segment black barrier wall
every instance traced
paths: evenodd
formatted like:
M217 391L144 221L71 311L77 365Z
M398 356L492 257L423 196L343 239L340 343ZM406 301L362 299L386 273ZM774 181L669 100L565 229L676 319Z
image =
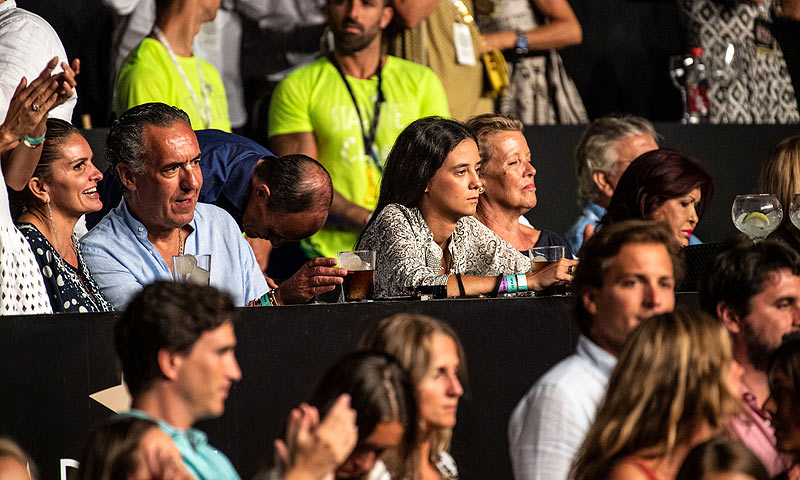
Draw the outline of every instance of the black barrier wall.
M261 459L271 451L272 440L281 430L290 409L308 397L326 368L334 361L354 348L362 332L373 322L397 312L421 312L449 321L458 333L466 351L469 380L459 413L452 451L465 478L510 478L510 466L507 453L506 424L512 409L538 376L571 351L579 333L570 321L570 298L555 297L538 299L448 300L423 302L328 305L242 309L236 328L238 341L237 354L244 378L231 391L224 417L198 425L209 434L211 443L226 453L245 479L253 474ZM38 463L43 479L61 479L60 459L77 459L89 426L112 412L88 396L121 383L113 354L112 327L116 315L85 314L3 318L0 340L0 374L4 380L0 404L0 431L17 439Z
M236 328L238 344L236 353L243 373L242 381L233 386L223 417L197 425L208 433L211 444L226 452L244 479L251 477L262 459L271 451L272 439L282 430L288 410L307 398L328 366L355 347L362 332L373 322L398 312L418 312L440 318L452 325L460 337L465 350L469 380L459 409L452 450L463 478L511 479L506 432L508 419L515 405L540 375L572 351L580 332L571 320L572 297L551 297L543 298L438 300L425 302L384 302L241 309ZM0 397L0 433L12 436L30 453L40 469L42 479L60 479L71 459L77 459L90 425L112 412L89 396L120 384L113 348L113 324L116 314L66 314L60 315L3 318L0 337L0 376L3 388ZM696 294L680 294L677 301L694 306Z

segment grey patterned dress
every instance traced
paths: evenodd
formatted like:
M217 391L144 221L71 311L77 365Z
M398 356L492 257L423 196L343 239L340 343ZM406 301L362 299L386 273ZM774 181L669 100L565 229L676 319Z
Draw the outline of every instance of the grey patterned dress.
M731 123L797 123L800 119L794 90L780 46L774 41L774 49L770 51L756 46L754 29L757 18L762 17L771 21L776 0L764 0L760 5L747 0L679 0L682 17L688 31L690 46L699 46L703 48L705 63L709 66L723 57L728 44L734 43L741 62L737 76L726 90L711 79L709 97L711 109L711 122L719 123L725 113Z
M497 100L497 112L517 118L526 125L583 124L589 121L579 93L573 81L567 73L560 56L556 50L529 52L518 59L514 52L508 51L503 52L508 62L510 83L505 93ZM479 14L477 18L481 33L488 33L519 30L531 30L544 23L545 19L533 7L529 0L499 0L491 16Z
M450 274L456 274L490 276L525 273L530 270L530 260L473 217L463 217L457 223L449 242L450 266L442 272L441 264L444 252L434 240L433 235L418 208L410 208L395 204L388 204L378 215L364 233L358 245L359 250L371 249L376 251L375 292L377 297L402 294L408 286L433 285L445 285Z

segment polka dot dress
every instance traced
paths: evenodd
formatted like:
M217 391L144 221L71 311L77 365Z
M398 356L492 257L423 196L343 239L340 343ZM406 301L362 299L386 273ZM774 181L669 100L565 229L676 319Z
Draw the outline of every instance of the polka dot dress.
M40 277L44 282L54 311L59 312L78 313L111 311L111 306L104 297L85 264L79 245L75 245L78 262L77 269L65 261L57 252L55 248L34 225L27 223L19 223L18 227L30 245L41 272Z
M9 224L0 224L0 315L41 314L52 313L52 309L48 298L46 289L35 258L24 236L9 222Z

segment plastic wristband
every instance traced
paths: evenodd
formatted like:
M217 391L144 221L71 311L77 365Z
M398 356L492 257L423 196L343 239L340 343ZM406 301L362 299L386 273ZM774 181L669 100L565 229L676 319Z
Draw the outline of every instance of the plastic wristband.
M267 292L259 298L250 302L250 306L272 306L272 305Z
M24 136L23 139L27 146L37 146L42 143L45 139L46 135L46 132L37 138L32 138L27 135Z
M507 275L506 278L509 293L513 293L517 292L517 286L516 275Z
M521 292L527 291L528 287L527 286L527 279L525 274L518 274L517 276L516 274L517 285L518 291Z
M507 277L505 276L504 275L500 281L498 292L499 293L508 293Z

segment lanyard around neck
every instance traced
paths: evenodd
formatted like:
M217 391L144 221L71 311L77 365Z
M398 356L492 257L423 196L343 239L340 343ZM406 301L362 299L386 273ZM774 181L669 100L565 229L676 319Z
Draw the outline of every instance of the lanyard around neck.
M201 87L201 95L203 99L203 103L201 103L186 75L171 47L163 33L158 26L154 26L154 33L158 41L163 45L172 61L190 94L193 101L200 112L201 118L203 122L203 128L210 128L211 124L211 107L209 98L206 89L209 88L204 79L200 63L196 56L194 57L196 68L197 66L198 77Z
M373 147L376 135L376 131L380 115L381 105L385 100L382 90L382 60L380 56L376 72L378 81L377 90L377 98L373 110L373 118L368 132L365 130L362 116L353 91L341 67L332 54L328 58L337 71L340 75L346 87L355 108L359 121L359 125L361 130L365 153L373 162L381 174L383 173L383 167L375 149Z

